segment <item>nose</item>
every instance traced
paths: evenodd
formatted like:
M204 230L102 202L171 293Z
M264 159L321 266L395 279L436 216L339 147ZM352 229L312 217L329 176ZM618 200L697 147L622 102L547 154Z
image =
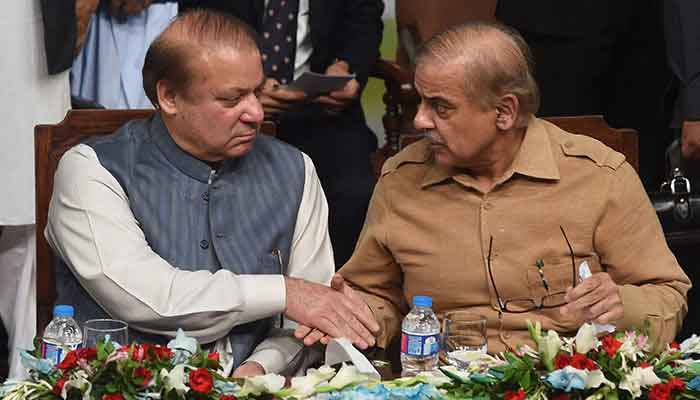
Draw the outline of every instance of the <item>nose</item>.
M429 111L427 107L422 100L418 107L417 112L414 118L414 124L415 128L421 130L425 130L434 129L434 124L429 116Z
M256 95L251 93L245 100L245 108L241 118L244 122L258 124L262 123L264 116L264 111L262 106L259 100Z

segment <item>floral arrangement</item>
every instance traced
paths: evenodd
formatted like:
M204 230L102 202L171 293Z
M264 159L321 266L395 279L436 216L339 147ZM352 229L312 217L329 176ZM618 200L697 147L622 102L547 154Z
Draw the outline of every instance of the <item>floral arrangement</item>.
M544 334L539 323L535 324L528 322L529 333L537 346L537 351L525 345L515 353L504 353L498 358L492 358L485 363L483 359L471 363L464 372L440 368L455 380L448 387L447 399L503 399L507 400L542 399L567 400L571 399L600 400L635 399L663 400L674 399L700 399L700 362L691 358L695 354L700 354L700 337L694 335L679 345L675 342L669 345L659 354L650 354L648 337L641 333L632 331L609 334L599 337L597 327L591 323L581 326L576 336L571 338L560 338L556 332L551 330Z
M313 398L317 400L376 399L424 400L440 398L444 394L435 387L451 382L449 378L427 374L411 378L403 378L388 382L379 382L361 373L352 365L343 365L338 371L328 366L308 370L306 376L292 378L289 386L283 376L272 374L241 379L221 375L218 353L203 351L195 340L178 331L177 337L166 346L143 344L120 346L110 341L98 343L96 348L81 348L68 353L63 361L55 366L48 360L38 358L26 352L22 352L22 363L30 370L31 381L6 381L0 388L0 400L85 400L96 399L100 400L195 399L199 400L297 399Z
M467 368L441 367L439 372L381 382L361 373L352 365L343 365L338 371L328 366L308 370L306 376L292 378L289 383L283 376L272 374L241 379L221 376L218 354L201 350L195 339L187 337L181 330L167 347L147 344L119 346L112 342L98 343L97 348L83 348L70 352L58 366L23 352L23 362L33 378L29 381L8 381L0 387L0 400L51 400L56 399L142 400L153 399L246 400L251 399L368 400L391 399L401 400L458 399L552 400L685 399L700 399L700 362L691 357L700 353L700 337L694 335L679 345L672 342L659 354L650 354L647 335L637 332L620 332L599 337L595 325L585 323L574 338L560 338L554 330L543 333L540 324L527 323L537 350L524 345L514 353L507 352L495 357L484 355L470 361Z

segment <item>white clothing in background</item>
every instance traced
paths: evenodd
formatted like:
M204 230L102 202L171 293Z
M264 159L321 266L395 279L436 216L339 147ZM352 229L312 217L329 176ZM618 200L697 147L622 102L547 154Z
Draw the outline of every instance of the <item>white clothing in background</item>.
M52 76L48 75L44 44L43 24L41 15L40 0L3 1L3 9L0 15L0 47L3 53L0 67L3 77L0 101L0 202L0 226L5 226L0 238L0 316L9 334L10 366L10 378L26 378L26 372L22 370L16 348L31 348L36 326L35 257L34 126L41 123L59 123L70 106L68 71Z
M90 22L85 42L71 69L71 93L75 96L96 102L110 109L131 109L154 108L143 91L142 70L146 53L151 43L170 23L177 14L178 6L176 2L153 3L138 15L130 16L123 22L111 16L108 11L108 7L100 6Z

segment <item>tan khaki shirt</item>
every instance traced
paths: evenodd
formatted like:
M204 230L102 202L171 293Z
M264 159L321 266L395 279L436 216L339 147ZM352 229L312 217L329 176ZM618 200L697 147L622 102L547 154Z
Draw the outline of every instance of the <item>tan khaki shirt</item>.
M548 122L532 118L512 167L488 194L475 189L475 181L470 175L433 164L426 141L413 144L387 162L373 195L364 227L353 256L340 272L350 282L361 290L383 329L377 343L384 348L400 330L400 323L414 295L432 295L434 309L439 315L455 309L466 309L487 316L489 353L503 351L506 345L499 339L498 304L487 270L488 241L493 237L491 266L496 286L502 299L531 298L538 302L546 293L535 262L540 259L544 262L543 273L552 293L573 285L571 253L561 232L563 228L573 248L576 268L586 259L593 273L607 271L619 286L624 308L624 318L616 323L618 329L640 327L648 319L654 338L669 341L673 339L687 311L686 295L690 282L667 247L658 219L635 172L622 155L590 137L568 133ZM579 324L555 308L520 314L503 314L503 329L511 346L529 341L525 320L540 321L545 329L554 329L564 334L574 334Z

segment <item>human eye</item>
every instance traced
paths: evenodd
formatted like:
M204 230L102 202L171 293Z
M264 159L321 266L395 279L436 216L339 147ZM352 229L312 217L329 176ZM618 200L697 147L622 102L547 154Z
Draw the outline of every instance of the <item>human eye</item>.
M227 107L231 107L237 105L240 101L242 97L238 95L234 95L236 96L226 96L218 97L217 100L223 105Z
M453 107L452 107L444 101L439 99L431 99L429 102L430 107L434 110L438 117L445 118L449 117L449 114Z
M439 117L447 117L448 113L450 109L448 106L442 103L437 103L434 108Z

